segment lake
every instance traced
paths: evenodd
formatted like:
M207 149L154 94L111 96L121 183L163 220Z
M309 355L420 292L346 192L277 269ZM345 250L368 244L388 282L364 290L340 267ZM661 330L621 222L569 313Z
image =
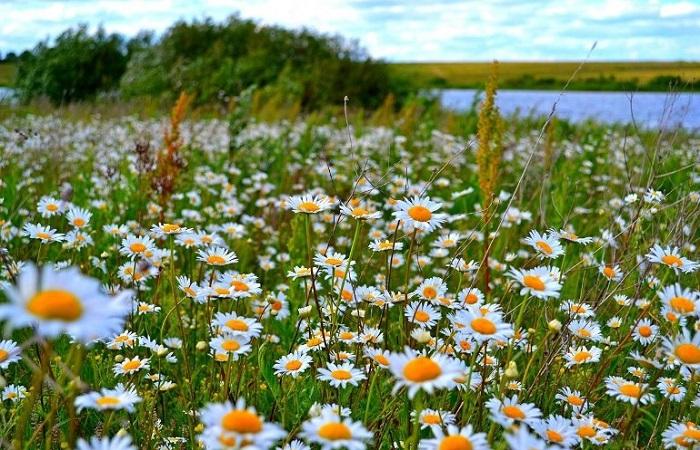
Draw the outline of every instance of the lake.
M694 93L671 94L658 92L641 92L637 93L576 91L565 92L561 95L556 91L522 90L499 90L497 96L497 104L503 114L536 115L548 115L554 103L558 101L555 114L559 118L580 122L591 119L604 123L631 123L633 118L639 127L654 128L663 125L665 129L680 126L693 130L700 129L700 94ZM447 108L457 110L465 110L470 108L478 91L471 89L446 89L440 91L441 104Z

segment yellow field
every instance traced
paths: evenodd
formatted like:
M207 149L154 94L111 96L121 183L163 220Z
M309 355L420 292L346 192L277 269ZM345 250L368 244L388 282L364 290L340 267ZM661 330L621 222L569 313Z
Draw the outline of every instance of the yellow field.
M15 74L16 67L14 64L6 63L0 63L0 86L8 86L13 82Z
M585 64L577 76L578 80L614 77L618 81L636 81L642 85L658 76L678 76L687 82L700 81L700 62L591 62ZM492 63L488 62L467 62L463 63L397 63L392 66L397 72L426 85L441 83L447 86L469 86L481 84L487 79ZM579 62L501 62L499 72L499 79L502 84L510 84L530 75L535 80L550 79L565 82L577 68Z

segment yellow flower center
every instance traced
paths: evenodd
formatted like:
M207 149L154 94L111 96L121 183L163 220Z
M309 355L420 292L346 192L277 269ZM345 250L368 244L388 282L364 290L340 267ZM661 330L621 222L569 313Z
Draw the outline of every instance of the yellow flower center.
M227 413L222 419L221 426L227 431L244 434L251 433L259 433L263 427L263 423L257 415L247 410L235 410Z
M318 337L313 337L308 340L306 345L309 347L314 347L319 345L322 343L322 339Z
M468 304L475 304L478 300L478 299L477 295L471 292L467 294L465 298L465 303Z
M302 361L294 359L296 360L291 360L286 363L285 366L286 369L291 371L295 371L300 369L302 365Z
M239 350L241 346L239 342L235 340L231 339L232 340L224 340L222 343L222 348L227 351L230 352Z
M9 358L9 354L7 351L0 349L0 363L1 363L5 361Z
M700 348L694 344L690 343L683 343L675 347L675 354L683 363L688 364L696 364L700 363Z
M112 396L104 396L97 399L96 402L99 406L107 407L119 405L121 403L119 398Z
M661 259L664 263L670 266L681 267L683 266L683 261L678 257L674 255L664 255Z
M387 366L389 365L389 362L387 358L382 354L378 354L373 357L373 358L376 362L382 365Z
M523 278L523 285L531 289L538 291L545 291L545 284L541 278L537 276L533 275L525 275Z
M339 440L346 440L352 438L352 433L348 426L342 423L338 422L328 422L319 427L318 432L319 437L323 438L323 439L332 441Z
M643 325L639 327L639 334L643 337L648 337L652 335L652 330L650 326Z
M226 261L224 257L220 255L214 254L213 255L209 255L207 258L207 263L214 265L221 265L225 264Z
M338 369L331 372L331 377L338 380L348 380L352 378L352 374L347 370L342 369Z
M67 322L71 322L81 318L83 311L83 307L80 301L75 295L70 292L56 289L57 290L47 290L40 292L30 299L26 306L27 311L33 315L46 320L59 320Z
M361 207L357 207L353 209L351 213L354 216L363 216L369 214L369 211L366 209Z
M544 241L537 241L536 244L537 248L545 254L547 255L551 255L553 253L553 249L552 248L549 244Z
M473 446L469 439L464 436L460 435L454 435L452 436L447 436L440 441L439 450L472 450Z
M140 360L130 360L126 362L122 365L122 367L123 371L127 372L131 372L137 370L141 367L141 363Z
M50 237L49 233L43 232L38 232L37 235L37 237L43 240L47 240L51 238Z
M346 331L344 331L340 333L340 339L345 340L350 340L354 338L354 334L352 332Z
M479 317L471 321L471 328L475 331L481 334L487 335L491 335L496 333L497 329L496 325L490 320L483 317Z
M298 209L303 212L308 213L314 213L320 210L320 208L317 204L313 202L307 201L308 202L303 202L299 204Z
M237 331L248 331L249 328L246 322L242 320L238 319L231 319L226 322L226 326L231 329Z
M433 299L437 296L437 292L436 289L431 286L430 286L423 288L423 296L428 299Z
M432 217L432 212L427 208L423 206L419 205L411 206L407 211L408 215L414 220L418 222L428 222Z
M165 224L160 228L166 233L170 233L178 231L180 228L180 226L176 224Z
M442 421L439 415L435 414L427 414L423 416L423 422L427 424L434 425L438 425L442 423Z
M592 426L588 425L582 425L582 426L578 428L577 433L579 437L586 438L591 438L595 436L596 435L596 431L595 430Z
M82 218L78 217L73 220L73 225L77 227L81 227L85 225L86 221Z
M639 398L641 395L641 388L636 384L628 383L620 386L619 389L620 393L628 397Z
M424 356L420 356L413 359L404 366L403 373L406 379L413 382L423 382L433 380L440 376L442 372L441 367L436 362L429 358Z
M559 443L563 442L563 437L561 434L554 430L548 429L546 432L547 439L552 442Z
M696 428L692 427L688 427L685 431L684 429L683 435L688 438L692 439L696 441L700 441L700 431Z
M50 203L46 205L46 209L51 212L55 212L58 211L59 207L59 206L53 203Z
M421 310L416 312L414 316L416 321L423 322L428 322L430 318L430 315L424 311Z
M502 408L502 413L510 419L523 420L527 417L526 416L522 409L517 406L513 405L509 405Z
M577 407L583 405L584 401L581 397L574 395L569 395L567 398L568 403Z
M614 269L612 267L608 266L606 266L603 271L604 275L608 278L610 279L614 277L615 273Z
M678 296L670 299L670 305L674 311L683 314L687 314L691 313L695 311L695 305L693 301L686 297Z
M146 250L146 246L143 243L139 242L135 242L130 245L129 249L134 253L142 253Z
M241 281L237 280L235 280L231 282L231 286L233 287L235 291L241 292L245 292L249 290L249 286L245 283Z
M326 263L332 266L338 266L342 263L344 261L338 258L337 258L330 257L326 259Z
M575 362L580 363L587 361L592 358L592 354L586 351L582 351L575 354L573 360L574 358Z

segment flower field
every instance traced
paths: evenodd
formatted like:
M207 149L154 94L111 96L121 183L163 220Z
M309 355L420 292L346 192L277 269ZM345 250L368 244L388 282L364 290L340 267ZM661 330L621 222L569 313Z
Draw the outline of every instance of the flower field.
M562 128L489 116L488 96L475 134L453 135L426 121L380 125L301 119L268 123L251 120L238 128L221 119L187 119L184 96L167 119L110 118L68 119L59 115L12 117L0 121L0 382L0 448L15 449L421 449L698 448L700 444L700 321L698 229L700 213L700 141L684 133L658 134L587 125Z

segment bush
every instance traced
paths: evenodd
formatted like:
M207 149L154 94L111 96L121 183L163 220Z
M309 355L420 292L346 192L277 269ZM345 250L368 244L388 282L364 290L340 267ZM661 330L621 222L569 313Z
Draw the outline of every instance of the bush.
M23 53L19 59L17 72L16 85L20 98L25 101L42 96L48 97L52 103L56 104L92 98L99 92L112 90L118 87L119 81L126 68L127 60L127 48L123 37L116 34L107 35L101 27L93 36L88 33L86 25L82 25L77 28L64 31L55 41L55 45L51 47L47 41L40 43L30 52Z

